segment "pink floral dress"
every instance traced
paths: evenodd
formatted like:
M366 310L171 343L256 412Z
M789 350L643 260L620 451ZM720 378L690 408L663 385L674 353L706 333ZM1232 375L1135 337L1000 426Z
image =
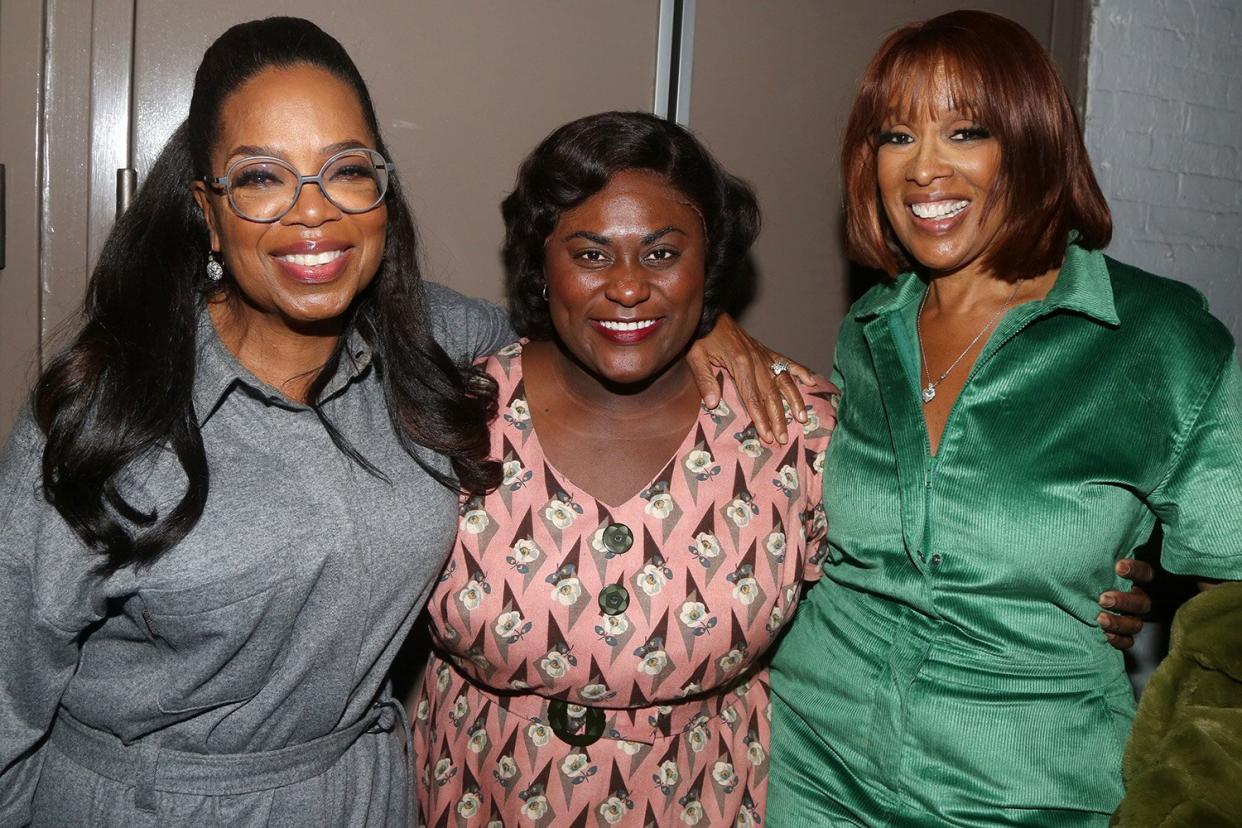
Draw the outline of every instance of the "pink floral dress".
M701 413L667 466L636 496L618 507L599 502L556 471L545 459L526 406L520 343L487 360L486 369L499 383L502 412L493 429L493 453L504 460L504 482L495 493L463 503L458 539L428 606L435 648L415 714L416 781L423 821L429 826L753 825L764 821L770 725L766 654L795 608L803 581L819 578L825 547L820 472L834 418L834 391L825 381L805 390L809 423L792 422L787 446L763 446L728 382L721 406Z

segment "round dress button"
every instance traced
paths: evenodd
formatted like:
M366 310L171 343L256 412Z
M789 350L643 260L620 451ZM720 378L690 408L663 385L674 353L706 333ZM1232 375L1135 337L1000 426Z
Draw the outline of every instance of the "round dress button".
M602 537L602 541L605 548L614 555L623 554L631 548L633 543L633 533L629 527L623 524L613 523L605 528Z
M600 592L598 600L601 611L607 615L614 616L622 614L627 608L629 604L629 593L624 586L614 584L606 587Z
M942 556L938 553L931 555L931 562L933 566L938 567L941 565L942 560Z

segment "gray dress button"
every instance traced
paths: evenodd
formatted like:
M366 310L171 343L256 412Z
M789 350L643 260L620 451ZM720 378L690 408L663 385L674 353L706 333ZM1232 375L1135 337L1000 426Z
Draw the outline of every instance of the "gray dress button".
M623 585L614 584L606 587L600 592L598 600L601 611L607 615L614 616L622 614L628 607L630 598L627 590Z
M605 548L614 555L623 554L633 546L633 532L628 526L618 523L612 523L603 530L602 541Z

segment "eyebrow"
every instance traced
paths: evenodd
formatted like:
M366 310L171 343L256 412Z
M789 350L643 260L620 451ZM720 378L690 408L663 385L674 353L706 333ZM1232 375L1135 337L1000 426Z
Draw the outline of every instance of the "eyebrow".
M245 144L234 147L225 158L232 159L236 157L261 156L284 158L281 150L275 147L264 145L251 145ZM323 146L320 150L326 157L348 149L371 148L363 142L353 138Z
M613 242L611 238L584 230L579 230L564 237L562 241L567 242L575 238L583 238L600 245L611 246ZM667 234L674 232L687 235L684 231L675 226L668 226L644 235L640 240L640 244L644 245L651 244Z

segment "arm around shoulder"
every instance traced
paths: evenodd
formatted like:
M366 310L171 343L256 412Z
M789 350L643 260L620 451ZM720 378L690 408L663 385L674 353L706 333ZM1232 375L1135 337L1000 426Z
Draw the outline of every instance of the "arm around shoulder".
M510 324L508 312L505 308L481 299L467 297L443 285L432 282L424 282L426 291L434 338L454 362L472 362L479 358L493 353L503 346L518 339Z

